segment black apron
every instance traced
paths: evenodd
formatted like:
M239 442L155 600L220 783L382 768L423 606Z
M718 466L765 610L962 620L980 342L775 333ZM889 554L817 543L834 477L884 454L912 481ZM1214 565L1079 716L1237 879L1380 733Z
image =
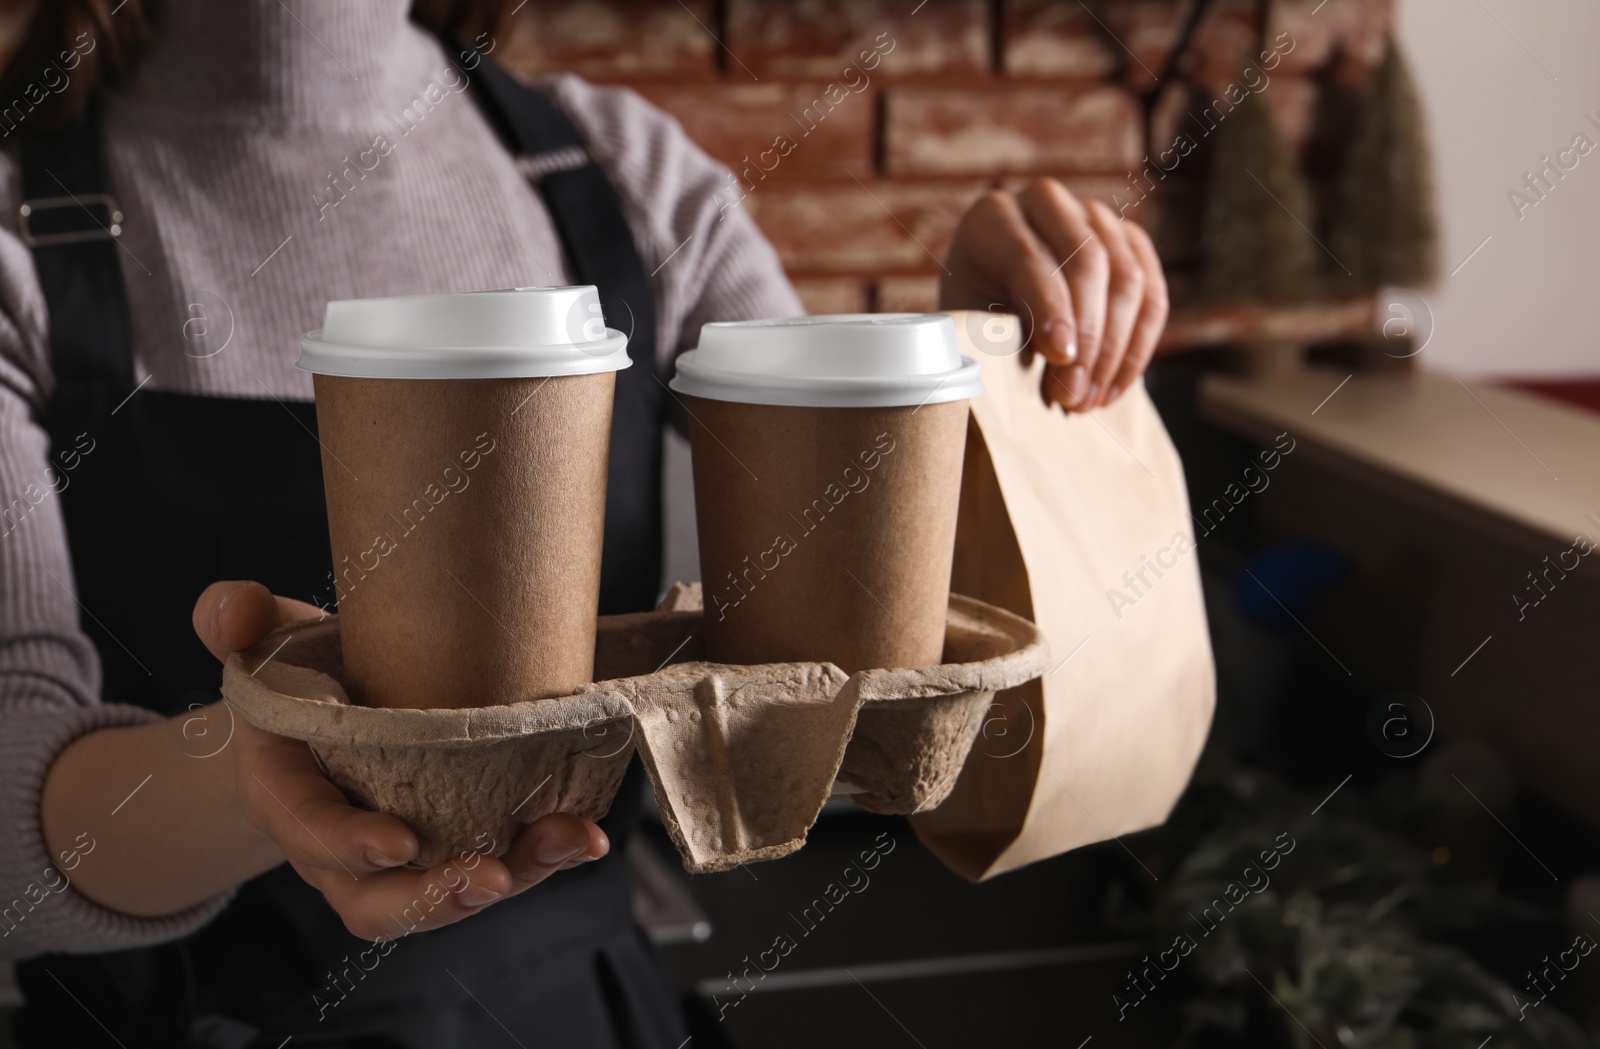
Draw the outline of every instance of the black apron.
M230 1047L326 1046L421 1047L511 1044L506 1032L529 1047L678 1047L686 1035L649 941L632 919L625 849L642 799L642 775L636 758L606 821L611 853L459 924L398 940L384 952L349 934L319 894L284 865L245 884L219 918L182 942L99 955L45 954L17 966L26 1005L15 1022L21 1046ZM22 148L24 223L49 309L53 365L58 387L45 413L54 452L93 442L61 496L85 629L100 653L106 698L174 715L216 696L220 669L189 628L191 606L205 585L220 579L254 579L280 594L310 600L332 593L331 561L313 404L135 391L131 329L123 283L97 128L92 120ZM612 184L587 155L580 132L545 96L485 61L470 74L479 102L511 150L531 158L554 154L568 161L537 181L577 282L596 284L609 326L632 329L631 367L617 374L600 611L639 611L654 607L661 568L660 467L663 397L655 362L655 311L648 280Z

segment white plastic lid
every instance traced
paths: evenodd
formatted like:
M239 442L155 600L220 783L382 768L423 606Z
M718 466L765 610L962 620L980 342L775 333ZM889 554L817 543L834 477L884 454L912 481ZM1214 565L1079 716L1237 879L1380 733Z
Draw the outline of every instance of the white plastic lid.
M959 352L954 319L945 314L849 314L705 324L698 348L681 354L671 389L706 399L773 405L828 407L880 407L918 405L967 399L982 393L979 365Z
M481 292L332 301L327 304L323 327L302 336L298 369L320 374L352 377L447 379L535 377L576 375L622 370L630 365L625 334L605 327L597 291L592 285L511 289Z

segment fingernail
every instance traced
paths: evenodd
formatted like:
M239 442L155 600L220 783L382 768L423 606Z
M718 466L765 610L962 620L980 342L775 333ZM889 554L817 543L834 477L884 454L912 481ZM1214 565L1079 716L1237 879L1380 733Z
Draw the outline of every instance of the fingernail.
M1088 407L1095 407L1097 404L1097 397L1100 391L1100 387L1098 383L1091 381L1088 385L1086 394L1084 400L1084 404Z
M1121 397L1127 389L1126 384L1118 384L1112 386L1109 390L1106 397L1105 402L1108 405L1116 403Z
M554 837L542 837L534 844L534 855L537 862L544 866L551 867L561 864L583 852L583 847L573 845Z
M213 610L210 627L212 640L221 641L221 617L226 606L233 596L247 584L243 582L237 582L225 592Z
M387 868L399 866L405 863L406 861L390 857L372 849L367 849L362 853L368 864L382 868Z
M501 898L501 894L489 888L469 882L456 894L459 900L464 906L477 907L485 905Z
M1087 371L1082 365L1071 368L1067 384L1068 393L1072 403L1069 407L1073 409L1080 409L1085 407L1085 388L1087 384Z
M1057 352L1063 355L1067 362L1075 361L1077 355L1077 350L1075 334L1070 326L1063 322L1058 322L1051 333L1051 337Z
M1062 320L1053 318L1045 323L1043 333L1050 347L1054 359L1052 363L1060 365L1070 363L1076 358L1076 345L1075 334L1069 324Z

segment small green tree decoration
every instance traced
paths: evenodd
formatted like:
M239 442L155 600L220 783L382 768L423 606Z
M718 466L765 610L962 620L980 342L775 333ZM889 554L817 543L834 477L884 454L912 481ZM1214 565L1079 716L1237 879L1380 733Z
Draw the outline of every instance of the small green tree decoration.
M1217 124L1209 142L1211 161L1200 235L1203 292L1212 302L1301 300L1315 294L1318 285L1316 255L1321 253L1307 227L1314 219L1310 191L1282 138L1271 113L1259 93L1243 92L1244 96ZM1220 115L1229 92L1211 108Z
M1336 269L1329 271L1337 286L1366 292L1387 285L1422 287L1432 284L1438 273L1438 229L1434 206L1431 160L1421 106L1406 61L1392 37L1377 70L1334 197L1334 207L1328 223L1330 249L1350 272L1349 278Z

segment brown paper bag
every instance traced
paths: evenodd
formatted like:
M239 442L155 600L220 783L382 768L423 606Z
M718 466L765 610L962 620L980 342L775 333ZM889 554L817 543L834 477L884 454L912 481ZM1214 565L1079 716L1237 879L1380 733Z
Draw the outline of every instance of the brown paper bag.
M999 694L951 795L937 809L911 817L918 838L948 866L969 879L981 880L1066 851L1161 823L1186 785L1208 732L1215 696L1215 679L1181 463L1142 384L1109 408L1069 416L1040 402L1041 361L1025 370L1016 354L1018 325L981 314L956 315L964 352L982 363L985 394L972 402L952 588L1030 619L1040 625L1052 649L1052 666L1041 679Z

